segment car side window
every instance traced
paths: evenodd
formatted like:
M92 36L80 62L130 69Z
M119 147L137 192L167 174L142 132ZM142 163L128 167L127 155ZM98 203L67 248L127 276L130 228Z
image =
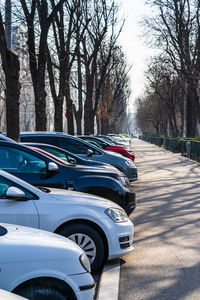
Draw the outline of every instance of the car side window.
M0 169L2 169L9 172L22 173L37 173L41 174L46 173L46 162L35 156L27 152L14 148L9 148L2 146L4 147L0 147Z
M60 147L69 151L73 153L80 154L87 154L88 147L86 146L88 145L85 145L72 139L59 139L59 145Z
M51 137L53 136L49 136L43 135L44 136L39 135L35 134L37 135L22 135L20 138L22 142L30 142L41 143L50 144L58 146L58 140L55 136Z
M95 155L101 154L101 153L85 144L80 142L73 139L67 138L69 139L61 139L63 138L59 139L59 146L64 149L75 154L87 154L88 149L94 150L93 151Z
M35 199L38 197L36 196L29 191L28 191L21 186L10 180L1 176L0 177L0 199L6 199L6 193L9 187L16 187L23 191L28 199Z
M58 137L54 136L40 136L38 140L39 143L43 143L57 146L59 145Z
M104 143L102 141L95 139L91 138L92 141L96 143L102 147ZM106 142L105 141L105 143L106 143Z

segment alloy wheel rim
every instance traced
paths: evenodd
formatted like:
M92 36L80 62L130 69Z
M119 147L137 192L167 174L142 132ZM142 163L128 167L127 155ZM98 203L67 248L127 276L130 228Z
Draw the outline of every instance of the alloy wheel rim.
M84 251L88 257L91 264L92 264L95 259L96 255L96 247L94 242L89 236L82 233L76 233L69 235L68 238L80 246Z

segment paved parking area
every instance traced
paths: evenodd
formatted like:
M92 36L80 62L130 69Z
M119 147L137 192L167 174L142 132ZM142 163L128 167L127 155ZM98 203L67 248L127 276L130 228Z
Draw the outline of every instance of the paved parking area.
M136 185L136 189L138 204L136 211L131 217L135 225L135 251L125 257L121 266L120 287L119 300L126 299L145 300L200 299L200 164L183 157L179 154L174 154L164 149L139 140L135 140L134 147L136 154L136 163L139 170L139 180Z
M200 300L200 186L200 164L183 157L179 154L172 153L164 149L142 141L134 139L133 143L139 175L139 180L133 184L136 192L138 202L136 210L131 216L135 226L135 233L134 252L130 253L121 259L120 276L119 283L109 277L110 285L105 285L107 290L110 291L118 286L118 300L174 300L181 299ZM116 300L115 296L111 294L104 294L104 300Z

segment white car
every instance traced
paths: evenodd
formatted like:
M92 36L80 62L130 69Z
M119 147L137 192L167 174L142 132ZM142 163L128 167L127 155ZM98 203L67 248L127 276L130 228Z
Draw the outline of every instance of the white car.
M48 299L59 300L64 300L75 299L84 300L93 299L94 291L94 281L90 273L90 264L88 259L83 250L70 240L55 234L33 228L16 225L12 225L0 222L0 288L14 293L30 299L37 299L44 300Z
M59 234L69 238L74 241L85 251L89 258L91 263L92 272L97 271L103 264L105 259L113 259L121 256L133 250L133 242L134 226L123 209L115 203L100 197L94 195L66 190L49 188L43 188L39 189L6 172L0 170L0 222L16 224L38 228Z

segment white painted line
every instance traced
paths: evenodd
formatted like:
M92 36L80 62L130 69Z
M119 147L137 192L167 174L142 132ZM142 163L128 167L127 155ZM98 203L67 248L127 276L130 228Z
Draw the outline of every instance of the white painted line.
M97 296L97 300L118 300L119 289L120 271L120 259L119 259L112 262L108 262L104 267L101 277L98 290Z

